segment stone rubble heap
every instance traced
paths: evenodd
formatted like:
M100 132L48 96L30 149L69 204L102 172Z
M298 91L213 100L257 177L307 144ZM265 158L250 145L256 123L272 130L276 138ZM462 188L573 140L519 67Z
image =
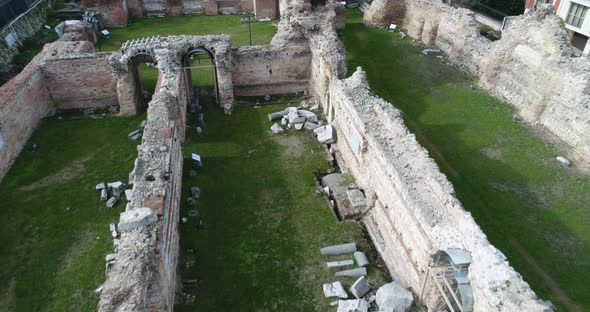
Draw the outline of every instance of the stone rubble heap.
M122 194L125 194L125 197L128 202L131 200L132 193L132 189L126 189L126 185L122 182L118 181L117 182L107 183L102 182L96 185L95 189L100 192L100 197L101 201L106 202L107 208L113 208L118 200L122 198ZM108 197L109 188L111 191L112 197Z
M319 109L318 104L314 105L308 110L303 109L308 105L303 103L302 107L289 107L281 111L269 114L267 115L270 122L280 120L280 126L278 123L274 123L270 128L273 133L278 134L283 134L285 131L282 126L286 126L288 128L294 128L299 131L302 130L313 130L320 144L331 144L336 142L335 131L331 125L324 125L324 122L318 118L317 114L313 112Z
M413 296L411 292L401 287L395 282L383 285L375 292L366 277L367 274L366 267L369 263L365 253L357 250L357 245L353 242L344 244L323 247L320 251L323 256L334 256L353 255L355 260L351 259L327 262L326 265L328 269L346 266L352 266L356 262L358 267L348 270L335 272L336 277L358 277L349 289L351 294L357 299L348 299L349 295L340 281L322 285L325 298L338 298L339 300L330 302L330 306L337 306L337 312L367 312L375 302L377 310L381 312L407 312L413 303Z

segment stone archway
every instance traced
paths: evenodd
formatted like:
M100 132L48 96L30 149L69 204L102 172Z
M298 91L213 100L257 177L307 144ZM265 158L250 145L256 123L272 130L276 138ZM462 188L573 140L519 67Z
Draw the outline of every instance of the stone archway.
M185 56L190 53L191 49L204 49L215 62L215 79L219 105L223 106L228 104L233 105L234 97L231 67L231 38L225 34L216 36L181 36L157 37L139 39L125 42L119 52L113 53L110 59L114 74L117 79L117 91L121 115L132 115L137 113L143 104L141 100L141 86L138 82L137 62L133 60L141 58L150 59L157 63L156 54L167 53L178 62L178 69L183 66L182 61ZM159 75L174 69L158 67Z

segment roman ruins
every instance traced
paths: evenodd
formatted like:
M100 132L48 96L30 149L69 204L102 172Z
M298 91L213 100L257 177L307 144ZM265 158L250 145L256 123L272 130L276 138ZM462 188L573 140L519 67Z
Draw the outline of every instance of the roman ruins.
M471 264L460 283L462 300L469 311L553 311L551 303L540 300L499 251L489 243L485 235L456 197L452 185L405 125L400 110L372 93L362 67L346 79L345 50L335 31L342 26L342 6L333 2L312 6L309 2L281 1L279 31L269 46L233 47L229 35L179 36L144 38L125 43L118 52L96 52L85 27L71 27L61 40L48 44L19 75L0 88L0 178L5 175L42 118L64 109L117 107L120 116L136 114L142 107L142 90L138 75L138 64L147 62L156 64L159 75L156 91L147 108L147 122L129 182L133 187L132 199L120 216L118 228L122 232L115 261L110 265L98 307L98 311L173 311L179 246L178 232L183 143L190 84L183 68L190 54L205 53L214 61L219 105L227 108L233 106L235 96L309 92L321 107L338 138L331 148L343 171L352 173L365 193L368 203L360 218L391 275L434 312L445 305L436 283L440 255L469 254ZM573 58L558 19L543 7L513 19L500 40L492 42L481 36L472 12L429 0L395 1L375 0L365 15L365 23L375 26L400 25L413 37L443 50L452 61L479 77L482 88L515 106L526 121L542 125L571 148L571 155L580 163L590 163L590 61L585 58ZM107 21L152 14L177 15L195 7L206 12L211 3L221 6L222 1L128 1L128 11L121 15L106 11L100 12ZM233 6L257 6L243 1L223 1ZM100 11L103 1L87 1Z

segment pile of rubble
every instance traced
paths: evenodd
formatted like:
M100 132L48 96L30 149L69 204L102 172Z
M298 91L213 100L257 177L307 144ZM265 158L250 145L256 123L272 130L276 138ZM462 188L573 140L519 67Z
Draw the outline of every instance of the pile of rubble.
M325 298L338 298L338 300L330 302L330 306L338 306L337 312L367 312L372 305L376 304L378 311L387 312L407 312L413 303L413 296L411 292L405 289L395 282L388 283L380 287L375 291L372 285L368 282L366 277L367 273L366 267L369 263L367 256L362 251L358 251L355 242L344 244L325 247L320 250L323 256L339 256L352 254L354 259L350 259L327 262L327 269L354 266L355 262L358 267L345 270L337 271L335 277L359 277L349 289L351 294L357 299L350 299L348 294L340 281L322 285Z
M107 208L113 208L117 201L117 200L121 199L122 195L124 194L127 201L131 201L132 193L132 189L126 189L126 185L122 182L118 181L117 182L107 183L102 182L96 185L95 189L100 192L100 197L101 201L106 202ZM109 199L109 188L111 191L111 196Z
M280 126L278 123L274 123L270 128L273 133L277 134L281 134L285 132L282 126L285 126L289 128L294 128L297 130L313 130L317 137L318 141L322 144L330 144L336 141L334 129L331 125L324 125L324 121L320 120L317 115L313 111L319 110L319 105L314 105L308 110L296 107L289 107L281 111L269 114L268 115L269 122L280 120Z

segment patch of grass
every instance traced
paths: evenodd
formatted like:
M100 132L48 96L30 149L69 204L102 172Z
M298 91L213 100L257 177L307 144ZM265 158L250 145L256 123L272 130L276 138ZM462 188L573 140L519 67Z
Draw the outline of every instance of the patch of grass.
M111 51L118 50L124 42L130 39L138 39L151 36L184 35L194 35L227 34L232 36L232 41L234 46L243 46L249 44L249 33L248 24L244 24L240 22L241 15L221 15L217 16L191 16L150 18L135 20L126 28L116 28L110 29L110 39L103 39L102 34L98 45L100 50L105 51ZM252 45L261 45L268 44L276 32L276 26L271 22L260 22L251 24L252 34Z
M112 251L112 240L108 227L108 223L116 223L124 205L122 200L112 209L107 209L94 188L98 182L126 181L137 153L136 148L137 143L129 140L126 135L138 126L144 116L129 118L111 118L96 120L85 119L60 123L52 119L44 120L0 185L0 202L5 213L0 225L0 311L95 311L98 298L92 291L104 281L104 256ZM39 144L36 153L31 148L33 143Z
M470 77L433 56L425 56L420 53L421 47L413 46L410 39L400 40L400 36L383 30L366 28L362 23L362 12L349 10L346 28L340 35L347 49L347 57L350 73L359 65L367 72L371 87L376 93L403 111L407 125L427 149L453 184L459 198L467 210L471 212L492 243L506 254L510 262L542 299L550 299L561 310L573 310L577 304L583 310L590 310L590 297L586 294L590 275L590 178L573 169L562 168L555 159L559 152L552 146L545 144L522 125L511 120L513 109L486 93L470 88L477 83Z
M189 177L190 161L185 162L181 216L190 220L185 224L180 223L181 251L179 266L183 281L198 280L197 287L185 287L184 292L197 295L192 305L182 301L175 307L176 311L326 311L330 300L323 297L322 284L335 281L334 272L326 269L325 262L333 259L321 256L319 249L327 245L355 241L362 250L368 251L369 247L358 224L336 221L325 199L317 195L313 172L327 170L327 162L321 146L315 141L310 132L289 131L286 135L272 135L267 117L268 113L284 109L284 106L266 106L259 108L237 107L231 116L224 115L222 111L209 105L205 110L208 126L203 136L198 137L193 129L188 129L184 151L186 160L192 151L202 156L204 167L198 171L197 177ZM201 195L195 207L187 206L186 201L191 186L200 186ZM384 282L384 275L370 266L370 280L378 285ZM198 211L204 223L202 231L197 228L198 218L188 217L191 209ZM355 280L351 278L341 279L348 288Z

